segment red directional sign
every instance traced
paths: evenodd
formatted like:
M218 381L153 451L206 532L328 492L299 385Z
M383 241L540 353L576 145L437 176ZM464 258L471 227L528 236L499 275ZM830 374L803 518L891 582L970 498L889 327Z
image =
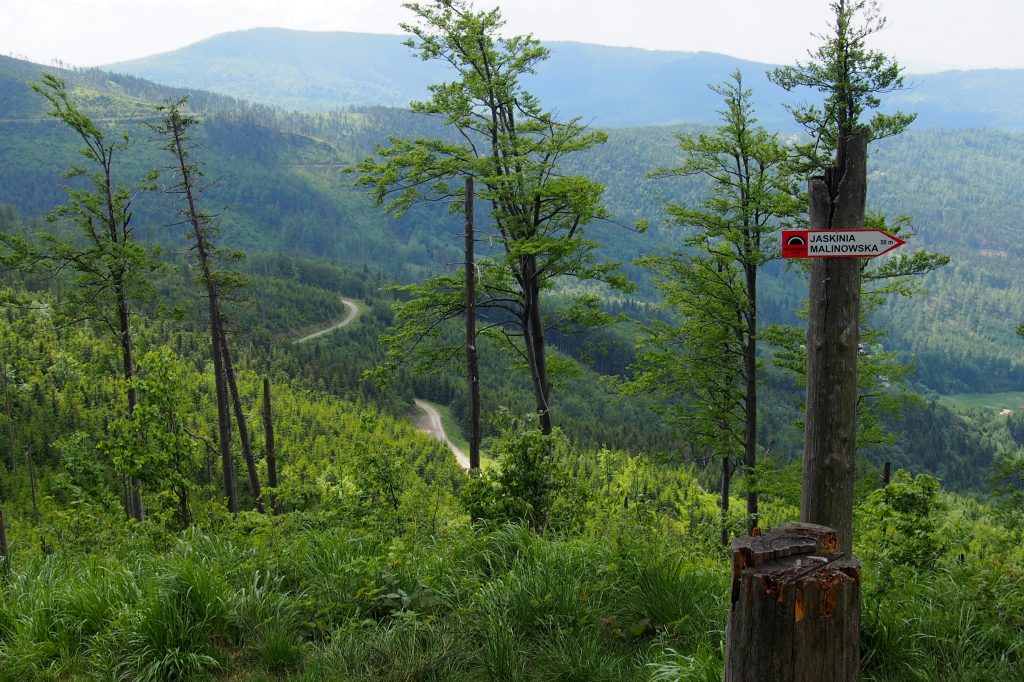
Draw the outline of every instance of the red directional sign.
M879 256L905 244L904 240L880 230L870 229L856 229L852 230L782 230L782 258L871 258Z

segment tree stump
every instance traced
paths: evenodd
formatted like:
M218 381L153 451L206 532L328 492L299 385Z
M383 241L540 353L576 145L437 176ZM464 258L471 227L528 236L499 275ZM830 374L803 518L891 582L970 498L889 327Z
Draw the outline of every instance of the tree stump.
M861 604L860 563L856 556L838 552L837 531L820 525L800 523L786 525L762 536L738 538L732 542L733 558L731 605L727 635L725 682L856 682L859 678L859 633Z

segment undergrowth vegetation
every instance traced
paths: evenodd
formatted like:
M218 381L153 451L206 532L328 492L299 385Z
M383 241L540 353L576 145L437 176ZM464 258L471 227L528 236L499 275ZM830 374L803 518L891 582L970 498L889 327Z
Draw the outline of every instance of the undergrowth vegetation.
M718 542L723 522L732 537L743 533L748 521L738 500L724 520L706 481L714 476L692 465L574 443L559 430L544 437L527 422L506 418L483 445L496 464L479 477L467 477L443 446L365 401L343 399L254 361L241 366L238 380L254 423L261 410L261 372L272 376L280 514L226 513L215 463L213 385L196 335L165 330L157 323L140 325L139 411L189 437L163 441L167 431L117 420L124 384L114 378L117 359L111 345L86 325L64 329L50 317L44 298L11 294L22 307L0 318L0 341L14 438L0 440L15 466L0 466L0 498L4 505L9 557L0 560L0 680L295 680L492 681L719 680L722 674L724 633L729 609L729 556ZM857 553L864 561L863 676L870 680L1024 680L1024 530L1009 450L1003 507L948 494L930 477L897 473L885 488L867 467L858 484ZM799 474L792 466L769 464L737 489L757 485L762 499L761 522L765 529L798 518ZM127 521L118 492L126 474L142 481L148 519ZM261 479L267 476L263 429L253 429ZM242 489L243 508L254 506L250 491Z
M205 520L184 531L155 530L145 524L118 524L109 545L90 549L85 544L49 555L23 543L0 581L0 679L5 680L538 680L721 680L724 633L728 610L728 558L715 544L718 531L713 497L699 489L685 469L659 467L618 453L565 453L558 466L574 468L573 454L592 463L590 495L552 506L551 522L563 530L537 529L535 522L470 522L451 496L438 512L425 505L400 508L401 513L434 517L430 524L346 509L344 504L268 517L245 511L235 520L214 509L196 516ZM859 553L864 557L863 672L869 680L1016 680L1024 667L1024 563L1017 530L1003 525L984 507L941 493L929 478L901 476L861 502ZM523 434L524 443L535 443L539 435Z

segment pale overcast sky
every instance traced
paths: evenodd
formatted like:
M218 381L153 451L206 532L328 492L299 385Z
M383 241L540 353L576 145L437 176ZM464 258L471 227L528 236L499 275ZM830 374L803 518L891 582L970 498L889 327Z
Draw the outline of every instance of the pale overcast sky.
M398 0L0 0L0 52L47 64L56 59L79 66L93 66L173 50L219 33L263 26L326 31L337 30L400 34L398 23L410 16ZM509 33L531 33L543 40L567 40L664 50L719 52L759 61L786 63L805 57L807 49L819 42L809 34L824 32L829 13L827 0L537 0L476 0L479 8L501 5ZM896 58L912 72L950 68L1024 68L1024 50L1019 39L1024 21L1024 0L883 0L882 7L890 25L872 43Z

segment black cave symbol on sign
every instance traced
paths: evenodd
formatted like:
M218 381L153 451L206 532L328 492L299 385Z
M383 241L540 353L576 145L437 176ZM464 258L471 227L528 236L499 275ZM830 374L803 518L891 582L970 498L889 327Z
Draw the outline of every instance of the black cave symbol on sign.
M802 246L806 244L804 237L798 235L794 235L789 237L786 241L786 246Z

